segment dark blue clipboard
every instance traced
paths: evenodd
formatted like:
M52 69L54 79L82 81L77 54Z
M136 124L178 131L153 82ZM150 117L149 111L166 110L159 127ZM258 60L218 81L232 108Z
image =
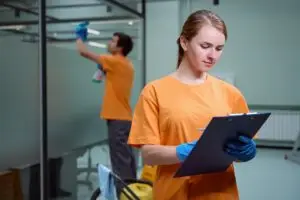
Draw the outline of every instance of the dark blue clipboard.
M209 124L205 129L202 135L198 141L195 147L185 161L181 165L181 166L175 174L174 177L180 177L197 175L204 174L223 172L232 164L235 159L231 156L225 153L224 150L225 144L228 140L237 138L238 134L241 133L250 137L253 138L254 136L268 119L271 113L248 113L244 114L240 114L227 116L223 116L213 117Z

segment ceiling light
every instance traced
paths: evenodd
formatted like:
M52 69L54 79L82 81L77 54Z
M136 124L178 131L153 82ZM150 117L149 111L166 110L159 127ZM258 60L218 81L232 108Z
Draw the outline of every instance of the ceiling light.
M88 28L88 33L95 35L100 35L100 32L96 30Z
M142 21L139 19L132 20L124 19L125 20L119 19L121 20L117 20L101 21L93 21L88 24L114 24L125 23L129 24L127 23L132 23ZM70 23L73 25L78 25L78 23Z
M11 26L0 26L0 30L20 30L25 28L25 26L23 25L13 25Z
M133 25L134 22L133 21L129 21L128 24L129 25Z
M91 46L97 47L100 48L106 48L106 44L99 43L90 41L87 43Z

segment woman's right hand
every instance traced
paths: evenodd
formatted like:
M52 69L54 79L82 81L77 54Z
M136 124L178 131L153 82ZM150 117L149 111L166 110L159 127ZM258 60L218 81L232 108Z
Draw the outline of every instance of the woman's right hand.
M183 162L188 156L198 141L196 140L191 142L181 144L177 146L173 146L155 145L143 145L141 149L144 164L151 165L169 165Z
M181 144L176 147L176 152L177 156L180 161L181 162L182 162L187 158L194 147L196 145L197 141L196 139L195 141Z

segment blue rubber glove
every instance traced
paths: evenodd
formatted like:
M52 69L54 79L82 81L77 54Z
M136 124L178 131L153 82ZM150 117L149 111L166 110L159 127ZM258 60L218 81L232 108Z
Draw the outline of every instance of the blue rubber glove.
M75 29L76 38L79 39L79 37L82 41L86 41L87 40L88 32L87 27L89 24L89 22L81 22L83 23L78 24Z
M239 136L238 139L239 140L228 142L226 145L225 151L230 155L234 157L240 162L246 162L252 160L256 155L256 145L253 139L250 138L246 136Z
M176 152L178 159L182 162L186 159L196 144L197 142L197 140L194 140L196 141L181 144L176 147Z

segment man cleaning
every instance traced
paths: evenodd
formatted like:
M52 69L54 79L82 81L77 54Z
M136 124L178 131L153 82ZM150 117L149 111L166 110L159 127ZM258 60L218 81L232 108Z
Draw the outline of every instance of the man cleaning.
M86 45L83 43L87 40L88 32L87 27L89 23L85 22L78 25L75 31L77 39L76 42L77 49L81 56L94 62L99 66L97 67L105 73L105 88L102 108L100 116L102 119L106 120L108 128L108 135L111 163L113 172L118 175L122 179L136 179L136 166L135 157L131 147L127 143L128 138L131 126L132 114L132 109L130 105L130 101L134 78L134 71L133 64L127 56L131 51L133 47L133 42L130 36L123 33L117 32L113 34L112 38L108 43L108 50L109 54L99 55L87 49ZM117 181L116 183L117 196L119 196L122 189L122 187Z

